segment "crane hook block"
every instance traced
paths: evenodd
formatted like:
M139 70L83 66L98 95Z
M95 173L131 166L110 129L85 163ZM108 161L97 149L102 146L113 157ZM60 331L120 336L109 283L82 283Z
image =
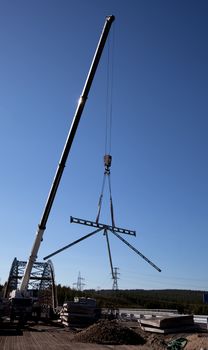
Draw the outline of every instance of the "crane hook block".
M105 155L104 158L104 163L106 171L109 171L109 169L111 165L112 160L112 156L110 155Z

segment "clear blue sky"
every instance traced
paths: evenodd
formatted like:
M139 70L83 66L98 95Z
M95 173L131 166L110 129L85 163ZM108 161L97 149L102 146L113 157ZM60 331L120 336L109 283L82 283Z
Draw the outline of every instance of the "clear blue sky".
M29 256L37 228L74 113L106 16L113 13L116 17L114 28L115 40L113 86L112 162L111 177L116 226L137 230L137 237L124 237L133 245L162 269L160 274L117 239L110 236L114 266L119 268L119 288L172 288L208 290L207 256L208 238L208 168L207 160L208 140L207 134L208 126L208 2L204 0L156 0L101 1L49 0L26 1L0 0L0 157L1 161L0 184L0 226L1 238L0 271L1 284L6 282L13 259L26 260ZM70 216L95 220L102 181L105 131L106 97L107 50L105 50L98 68L51 213L39 252L38 260L87 233L91 229L69 223ZM112 288L105 238L98 234L52 258L55 269L56 282L70 286L75 282L80 271L87 288ZM106 192L101 221L110 223L108 196Z

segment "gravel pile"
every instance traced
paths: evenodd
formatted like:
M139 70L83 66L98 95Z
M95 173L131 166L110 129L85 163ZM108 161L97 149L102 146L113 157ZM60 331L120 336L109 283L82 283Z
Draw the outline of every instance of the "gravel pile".
M102 320L97 323L78 333L74 336L73 340L77 342L85 342L101 344L110 344L115 345L117 344L122 345L120 344L136 345L140 344L141 345L145 343L145 339L140 335L133 330L127 327L122 325L122 324L115 320L110 321L108 320Z

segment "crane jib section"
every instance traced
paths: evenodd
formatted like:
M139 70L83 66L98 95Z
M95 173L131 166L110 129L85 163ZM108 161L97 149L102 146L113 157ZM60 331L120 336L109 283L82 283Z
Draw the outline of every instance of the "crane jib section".
M34 243L32 248L31 253L26 266L25 271L20 287L20 291L23 295L27 289L33 265L37 258L38 251L41 243L46 226L47 222L53 203L63 172L67 158L69 154L74 137L85 105L93 80L109 33L111 25L114 20L114 16L107 16L99 41L92 61L86 81L78 103L70 129L67 138L56 172L46 203L40 222L37 229Z

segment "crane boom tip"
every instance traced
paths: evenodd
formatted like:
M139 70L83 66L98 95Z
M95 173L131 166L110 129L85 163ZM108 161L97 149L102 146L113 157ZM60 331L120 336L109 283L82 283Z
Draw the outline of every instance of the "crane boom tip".
M115 16L114 15L110 15L106 17L107 18L105 19L111 23L115 20Z

